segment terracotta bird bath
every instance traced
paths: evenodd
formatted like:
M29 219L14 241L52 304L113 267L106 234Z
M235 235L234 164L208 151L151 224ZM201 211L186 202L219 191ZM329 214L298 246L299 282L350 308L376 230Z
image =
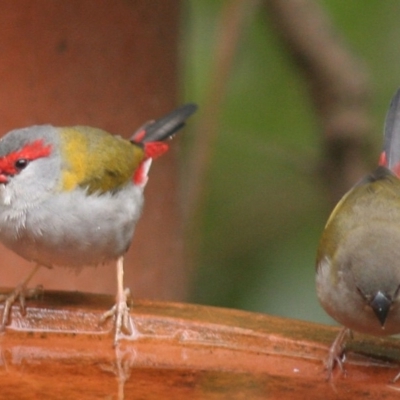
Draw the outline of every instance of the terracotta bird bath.
M398 398L400 385L390 382L400 369L400 344L394 339L379 339L357 336L350 342L346 365L346 374L335 373L333 379L327 382L323 362L338 329L309 323L247 312L186 304L139 301L133 302L132 313L138 333L132 340L124 340L114 349L111 321L99 326L98 320L102 313L113 304L112 296L92 295L75 292L45 292L41 298L27 303L26 315L22 316L18 306L13 307L10 325L0 337L0 399L11 399L277 399L311 399Z

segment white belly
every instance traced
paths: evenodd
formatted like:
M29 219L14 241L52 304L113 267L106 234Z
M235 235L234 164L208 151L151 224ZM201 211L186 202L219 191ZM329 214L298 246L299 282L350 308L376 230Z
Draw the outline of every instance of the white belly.
M20 207L16 209L6 202L0 203L0 239L6 246L25 259L49 266L67 266L78 267L88 265L95 265L117 258L126 252L131 242L135 227L143 206L143 188L131 185L114 194L93 195L87 196L84 190L76 190L72 192L54 194L50 198L33 205L29 204L24 208Z

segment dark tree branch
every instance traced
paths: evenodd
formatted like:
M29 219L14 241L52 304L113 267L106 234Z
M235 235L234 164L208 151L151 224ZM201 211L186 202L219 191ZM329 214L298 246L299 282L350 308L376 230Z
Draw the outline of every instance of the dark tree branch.
M219 19L218 26L212 58L213 62L211 69L209 81L207 85L208 89L202 106L200 110L201 119L197 128L189 167L190 179L188 180L187 195L185 202L185 215L189 225L196 226L203 207L207 192L207 180L219 127L218 121L221 109L237 49L246 26L251 20L255 7L259 4L259 0L234 0L224 3Z
M320 120L323 136L323 160L320 170L329 190L331 201L335 202L366 172L366 164L364 158L365 138L371 126L368 114L369 96L368 77L363 63L350 52L344 42L335 31L330 20L320 5L312 0L265 0L264 3L269 19L286 48L306 78L312 100Z

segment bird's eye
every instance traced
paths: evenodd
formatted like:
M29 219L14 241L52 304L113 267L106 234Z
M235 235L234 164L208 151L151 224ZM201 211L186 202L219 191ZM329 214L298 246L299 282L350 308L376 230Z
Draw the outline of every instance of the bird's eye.
M17 160L16 160L15 164L14 164L17 169L20 170L24 169L28 164L29 163L27 159L22 158Z

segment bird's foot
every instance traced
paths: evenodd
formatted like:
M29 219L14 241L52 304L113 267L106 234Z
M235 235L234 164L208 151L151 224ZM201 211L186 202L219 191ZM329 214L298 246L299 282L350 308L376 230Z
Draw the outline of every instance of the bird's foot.
M121 338L129 338L131 339L135 337L137 333L133 322L129 314L130 310L128 306L127 301L130 297L130 291L127 287L123 292L123 296L118 296L116 304L109 310L102 315L100 319L100 324L104 323L108 318L114 317L114 327L115 331L114 336L114 346L116 346Z
M22 315L25 315L26 311L25 304L26 306L26 299L36 298L43 293L43 286L39 285L34 288L27 289L24 284L19 284L10 294L4 294L0 295L0 303L4 303L3 313L1 318L0 327L0 332L4 332L5 328L9 321L11 312L12 306L18 299Z
M9 294L0 296L0 302L4 302L3 314L0 323L0 332L4 331L7 324L9 320L12 305L18 298L20 305L21 311L24 316L25 312L25 300L28 298L38 297L38 293L43 294L43 287L40 285L33 289L27 289L28 284L32 278L40 268L41 266L40 264L36 264L34 268L32 268L30 272L22 282Z
M328 381L332 376L333 371L337 365L340 369L341 373L346 374L343 364L345 360L344 348L347 336L351 335L351 331L347 328L343 328L338 334L330 348L328 358L326 362L327 377Z

